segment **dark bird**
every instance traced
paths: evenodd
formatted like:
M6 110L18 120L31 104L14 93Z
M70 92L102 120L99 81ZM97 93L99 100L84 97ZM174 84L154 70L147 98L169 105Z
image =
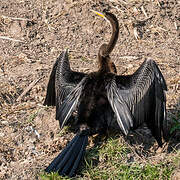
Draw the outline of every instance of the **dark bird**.
M119 128L126 136L131 129L135 129L145 122L151 131L159 146L162 146L162 138L166 138L166 134L163 128L163 123L166 123L166 103L165 92L167 88L165 81L155 61L150 59L146 59L133 75L120 76L116 74L116 68L109 55L112 51L117 41L119 32L119 26L117 18L109 12L105 11L101 13L93 11L98 15L106 19L112 25L112 33L111 38L108 44L102 44L98 53L99 71L88 74L72 71L70 67L67 50L63 52L58 58L55 63L51 73L48 85L46 98L44 104L50 106L56 106L56 118L59 122L61 130L67 122L68 123L79 127L79 131L70 143L66 147L53 161L45 170L47 172L57 171L61 175L65 175L72 177L75 173L85 153L85 150L88 143L88 136L95 134L104 132L115 125L119 125ZM73 117L72 114L75 110L77 113L76 121Z

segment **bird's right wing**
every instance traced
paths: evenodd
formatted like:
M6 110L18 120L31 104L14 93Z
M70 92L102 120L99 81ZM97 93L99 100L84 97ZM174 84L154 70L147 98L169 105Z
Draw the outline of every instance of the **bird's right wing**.
M161 137L162 137L163 126L163 122L165 122L166 106L166 100L164 91L167 90L166 84L164 79L156 63L152 59L146 60L134 74L129 76L115 76L107 85L107 96L113 110L117 117L118 124L124 133L126 135L131 127L136 128L144 122L146 122L152 133L160 145L162 145Z
M120 128L126 136L128 133L130 128L133 127L133 118L131 113L126 103L123 99L123 98L119 92L118 93L118 88L116 84L115 79L112 79L107 85L107 96L110 104L117 118L117 121Z
M68 50L64 50L57 59L54 65L49 79L46 96L44 103L44 105L53 106L57 105L56 106L56 113L57 111L64 100L77 85L85 76L86 74L79 72L71 71L68 56Z

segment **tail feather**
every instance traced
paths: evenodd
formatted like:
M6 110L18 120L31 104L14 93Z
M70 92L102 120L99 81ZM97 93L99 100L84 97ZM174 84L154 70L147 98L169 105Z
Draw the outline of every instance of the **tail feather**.
M80 160L81 162L83 155L84 157L86 147L88 142L88 137L87 135L84 139L82 146L82 147L78 156L69 174L69 175L71 178L74 174L80 163Z
M72 171L71 173L72 168L75 167L76 167L75 170L77 169L83 156L83 153L82 153L85 149L86 144L87 136L83 137L80 137L79 141L77 142L80 144L76 144L76 147L74 148L73 148L71 153L72 153L71 157L69 157L69 159L66 163L62 170L61 170L59 174L64 175L68 174L68 176L72 177L75 171L74 172ZM76 148L79 147L81 148Z
M88 134L83 132L80 132L82 133L76 135L72 140L65 148L52 162L45 170L45 171L49 173L58 171L59 174L64 176L65 175L71 177L74 175L85 153L85 151L88 141Z
M82 139L79 137L76 142L74 142L70 149L68 151L65 155L61 160L61 163L59 163L56 169L56 171L59 170L59 174L65 175L68 170L72 165L75 159L78 154L79 148L80 148L82 143Z
M53 171L53 172L57 171L56 168L57 167L59 163L65 155L69 150L75 141L78 141L76 140L80 137L79 136L75 136L71 141L61 153L57 156L45 170L45 171L49 173Z

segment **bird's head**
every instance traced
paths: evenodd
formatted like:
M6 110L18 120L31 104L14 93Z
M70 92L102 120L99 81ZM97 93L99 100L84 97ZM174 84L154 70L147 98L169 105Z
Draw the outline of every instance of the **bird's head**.
M117 22L118 22L118 21L115 15L109 12L105 9L105 10L102 11L104 12L100 12L92 10L91 11L97 15L105 19L107 22L112 23L112 21Z

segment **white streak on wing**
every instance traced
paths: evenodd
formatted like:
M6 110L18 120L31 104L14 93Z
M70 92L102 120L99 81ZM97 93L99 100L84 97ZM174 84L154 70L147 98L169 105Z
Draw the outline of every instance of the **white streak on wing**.
M82 90L82 86L86 79L86 76L85 79L84 77L76 87L75 89L71 91L71 92L67 97L67 98L69 97L71 98L67 101L72 101L74 97L75 98L76 98L73 103L69 111L64 119L62 124L61 127L62 128L67 120L68 120L68 118L74 109L74 108L77 104L79 100ZM75 96L72 98L71 95Z
M120 127L126 136L128 134L128 130L126 129L125 128L122 121L118 111L116 107L115 105L114 107L113 101L113 97L110 97L110 94L114 94L115 93L117 97L119 97L118 94L117 95L115 91L114 93L111 87L110 89L111 93L106 94L108 95L109 102L110 100L111 107L112 107L114 111L117 116L117 121ZM131 122L130 123L131 125Z
M114 110L115 110L117 115L118 121L119 126L120 126L126 136L128 133L126 129L125 129L119 114L117 109L114 105Z
M62 129L67 120L73 109L75 104L78 102L76 101L75 100L69 111L64 119L62 124L61 127Z

